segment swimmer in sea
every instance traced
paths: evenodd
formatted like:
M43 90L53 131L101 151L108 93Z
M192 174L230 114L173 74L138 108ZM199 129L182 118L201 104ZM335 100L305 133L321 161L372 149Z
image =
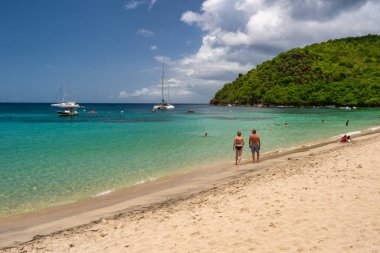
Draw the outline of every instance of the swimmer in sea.
M233 150L237 151L236 152L235 161L235 165L240 165L241 161L241 157L243 149L244 144L244 140L242 136L240 130L239 132L238 130L237 135L234 139L233 146Z

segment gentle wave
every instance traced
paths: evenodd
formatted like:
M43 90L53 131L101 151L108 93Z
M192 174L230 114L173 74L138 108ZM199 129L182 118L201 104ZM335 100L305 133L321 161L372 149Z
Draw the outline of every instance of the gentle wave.
M347 135L351 135L349 136L361 134L363 132L361 131L352 131L354 132L349 132L345 134Z
M94 197L98 197L107 195L113 192L113 190L111 189L109 190L105 190L107 191L100 192L94 195Z
M376 126L378 127L372 127L367 130L371 131L375 131L380 129L380 126Z

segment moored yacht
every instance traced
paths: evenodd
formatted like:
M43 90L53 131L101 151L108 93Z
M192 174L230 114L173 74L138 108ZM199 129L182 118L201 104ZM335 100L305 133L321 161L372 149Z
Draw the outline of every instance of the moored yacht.
M75 102L71 101L68 101L64 102L67 94L67 90L63 93L62 88L62 86L59 93L57 97L61 94L60 93L62 94L61 96L62 98L60 103L55 103L50 105L53 107L54 107L62 108L62 110L56 112L60 115L63 116L75 116L79 114L76 110L77 108L81 107L80 105Z
M153 107L153 111L162 110L174 110L175 108L175 106L171 104L167 101L165 101L164 96L164 63L163 65L162 71L161 84L161 103L155 104ZM169 97L169 87L168 89L168 99Z

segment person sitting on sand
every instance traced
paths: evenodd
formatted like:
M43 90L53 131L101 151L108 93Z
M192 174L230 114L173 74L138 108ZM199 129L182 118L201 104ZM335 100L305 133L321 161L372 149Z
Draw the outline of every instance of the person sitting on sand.
M344 135L341 139L342 144L343 143L347 142L347 135Z
M347 138L347 142L350 143L351 142L351 138L348 134Z
M261 142L260 144L260 138L258 134L257 135L255 128L254 130L253 128L252 133L249 138L249 145L251 149L253 162L255 162L255 153L257 153L257 163L259 160L259 154Z
M240 165L241 161L241 157L243 149L244 144L244 140L242 136L240 130L239 132L238 130L237 135L234 139L233 146L233 150L237 151L236 152L235 161L235 165Z

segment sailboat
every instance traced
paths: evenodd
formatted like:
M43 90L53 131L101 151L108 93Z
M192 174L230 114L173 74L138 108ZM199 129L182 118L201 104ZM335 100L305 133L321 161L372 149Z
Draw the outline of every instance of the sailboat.
M76 110L77 108L81 107L80 105L75 102L71 101L65 101L66 99L68 89L67 88L64 92L62 86L57 96L57 97L56 101L60 95L61 97L61 102L59 103L51 104L52 107L55 107L62 108L62 110L56 112L61 116L75 116L79 114Z
M175 109L174 105L170 104L169 101L165 101L164 96L164 63L162 69L161 86L161 103L155 104L153 107L153 111L160 110L171 110ZM168 99L169 97L169 87L168 89Z

